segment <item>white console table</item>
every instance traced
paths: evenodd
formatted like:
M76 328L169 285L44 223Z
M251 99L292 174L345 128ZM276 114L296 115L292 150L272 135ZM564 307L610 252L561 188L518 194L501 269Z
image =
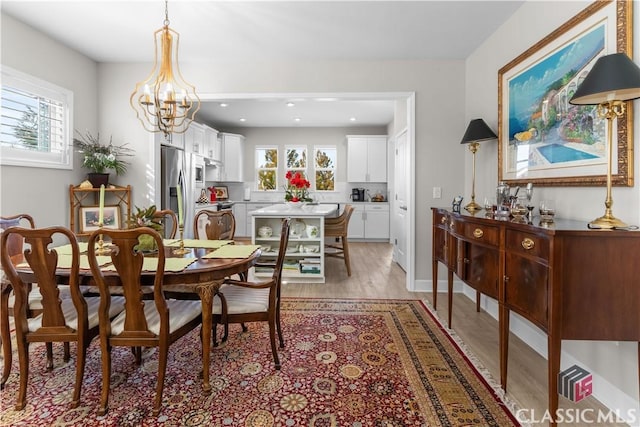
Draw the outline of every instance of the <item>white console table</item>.
M300 208L293 208L285 204L276 204L253 211L248 214L252 216L251 227L252 243L262 246L262 260L273 261L276 257L279 249L281 222L283 218L290 218L290 234L283 271L283 280L293 282L325 283L324 230L324 217L336 215L338 206L334 204L307 205ZM255 277L271 276L273 270L265 268L256 268ZM268 227L273 231L271 235L260 235L259 230ZM311 232L315 226L316 233Z

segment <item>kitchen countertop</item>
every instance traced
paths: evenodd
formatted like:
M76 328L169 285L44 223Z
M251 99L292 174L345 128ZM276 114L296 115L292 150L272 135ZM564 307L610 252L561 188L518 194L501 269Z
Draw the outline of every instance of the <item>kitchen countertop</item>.
M337 210L338 206L337 204L328 204L306 205L300 208L294 208L286 204L276 204L247 213L254 216L271 216L275 217L292 216L298 217L329 216Z

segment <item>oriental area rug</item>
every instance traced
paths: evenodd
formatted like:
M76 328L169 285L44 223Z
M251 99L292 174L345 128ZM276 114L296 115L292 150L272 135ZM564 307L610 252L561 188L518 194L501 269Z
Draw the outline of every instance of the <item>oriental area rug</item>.
M54 345L55 362L54 371L46 372L44 344L31 344L31 365L26 407L22 412L13 409L18 388L18 365L15 359L11 376L0 396L0 424L9 426L277 426L335 426L352 427L375 426L516 426L512 405L504 402L491 380L480 374L456 343L420 300L350 300L285 298L282 303L282 323L286 347L280 350L282 369L276 372L271 354L266 323L248 324L249 330L243 333L239 325L230 325L229 341L212 350L211 365L212 394L203 394L198 376L201 366L199 335L197 329L171 346L161 413L157 418L151 414L157 375L157 352L151 348L144 352L142 365L137 367L130 349L114 348L112 352L112 383L109 412L104 416L97 416L101 385L101 366L99 342L95 339L88 352L80 408L69 409L75 370L75 356L68 364L62 361L62 345Z

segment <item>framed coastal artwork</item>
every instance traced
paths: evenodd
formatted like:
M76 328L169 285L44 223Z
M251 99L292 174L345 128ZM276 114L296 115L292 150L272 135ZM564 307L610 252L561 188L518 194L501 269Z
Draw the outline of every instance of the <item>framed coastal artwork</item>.
M607 119L598 116L597 105L571 105L569 101L598 58L611 53L622 52L631 56L632 22L632 2L603 0L595 2L498 71L499 100L498 113L499 142L498 149L499 181L504 181L511 185L521 185L531 182L537 185L550 186L605 185L607 173ZM615 121L613 140L614 145L612 164L612 184L623 186L633 186L633 119L632 104L627 101L627 112Z
M99 219L99 206L82 206L79 211L80 219L80 233L88 233L98 229ZM114 205L116 206L105 206L103 213L103 228L116 229L120 229L121 225L120 206Z

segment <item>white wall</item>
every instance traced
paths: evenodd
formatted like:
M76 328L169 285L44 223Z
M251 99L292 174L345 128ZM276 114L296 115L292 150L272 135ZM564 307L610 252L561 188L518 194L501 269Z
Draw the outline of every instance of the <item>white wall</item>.
M583 9L592 2L566 1L557 1L550 6L548 2L528 1L510 19L467 59L466 66L465 116L467 121L476 118L482 118L498 133L497 95L498 91L498 70ZM594 395L611 408L634 408L640 414L638 403L638 344L628 342L616 343L564 341L562 369L577 362L594 374ZM587 222L604 214L605 187L534 187L534 200L545 198L555 199L559 216L585 220L585 228ZM498 167L496 142L481 143L476 160L476 199L482 201L485 195L495 197ZM629 224L640 224L640 188L636 185L632 187L613 187L614 214ZM464 195L471 194L471 154L462 145L458 150L459 159L464 156L466 175ZM640 19L640 3L636 1L634 5L634 18L636 29L633 58L640 58L640 45L638 36ZM640 102L635 101L634 121L635 135L640 129ZM633 164L638 165L640 153L636 136ZM536 341L545 344L547 340L541 336L530 336L530 342ZM536 334L539 330L533 326L532 331ZM553 8L553 13L549 13L549 7ZM546 358L546 347L543 351Z
M87 130L96 133L98 101L97 92L97 64L79 53L60 44L7 15L1 14L1 63L23 72L73 91L74 97L74 108L73 127L83 132ZM74 170L69 170L0 166L0 213L4 216L27 212L33 216L37 226L64 225L69 226L69 210L68 189L70 184L76 185L85 179L87 171L81 168L81 156L74 153Z

